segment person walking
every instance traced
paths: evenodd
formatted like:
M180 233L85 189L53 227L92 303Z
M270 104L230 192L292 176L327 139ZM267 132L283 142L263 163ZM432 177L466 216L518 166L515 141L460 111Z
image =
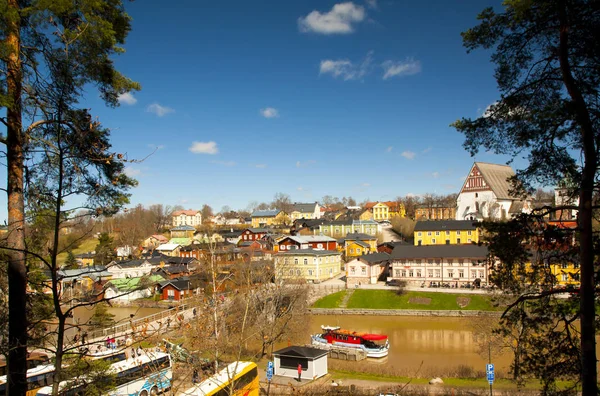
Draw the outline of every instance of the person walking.
M301 363L298 363L297 369L298 371L298 382L301 382L302 367Z

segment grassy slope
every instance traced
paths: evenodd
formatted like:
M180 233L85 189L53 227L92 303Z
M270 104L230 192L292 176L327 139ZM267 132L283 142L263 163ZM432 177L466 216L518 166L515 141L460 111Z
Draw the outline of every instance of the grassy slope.
M491 304L489 297L485 295L444 293L413 291L408 291L401 295L397 295L395 291L389 290L375 290L360 289L355 290L348 303L348 308L379 309L411 309L434 310L483 310L490 311L499 309ZM340 292L327 296L317 301L314 306L316 308L337 308L343 296L343 292ZM411 303L409 299L418 297L432 299L428 305ZM460 296L469 298L471 302L464 308L460 308L456 300Z
M340 291L335 293L328 295L322 298L315 302L313 306L315 308L335 308L339 307L339 306L342 301L346 291Z
M95 251L98 242L97 238L91 237L82 241L80 245L72 250L74 255ZM57 259L59 263L63 263L67 258L67 254L68 253L64 252L58 255Z

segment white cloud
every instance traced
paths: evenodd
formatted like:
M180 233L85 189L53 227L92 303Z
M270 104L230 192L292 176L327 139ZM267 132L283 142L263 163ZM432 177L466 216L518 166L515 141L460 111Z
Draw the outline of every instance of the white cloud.
M393 61L389 60L382 63L381 66L383 67L384 71L383 79L385 80L392 77L400 76L413 75L419 73L421 70L421 62L412 58L407 58L403 61Z
M388 152L388 153L392 151L393 150L393 146L390 146L386 148L386 152Z
M223 161L213 160L215 161L211 161L211 163L219 165L227 166L228 167L235 166L236 164L236 162L232 161Z
M303 187L297 187L297 191L303 191L304 190Z
M316 163L316 161L314 160L309 160L304 162L298 161L296 163L296 167L298 168L307 167L311 165Z
M206 142L200 142L194 141L188 150L192 152L192 153L199 154L217 154L219 151L216 142L212 141Z
M401 153L401 157L402 156L407 159L411 160L415 158L417 154L411 151L405 151Z
M424 154L430 152L432 149L432 147L430 146L428 147L421 152Z
M149 112L153 113L160 117L162 117L166 115L175 111L174 109L165 106L161 106L161 105L157 103L153 103L147 107L146 111Z
M267 164L256 164L255 167L258 168L262 169L267 168Z
M272 107L266 107L268 108L261 109L260 112L263 117L268 118L275 118L279 117L279 113L278 110Z
M377 4L377 0L366 0L366 3L368 7L373 9L377 9L378 5Z
M132 168L133 167L125 167L123 171L124 174L129 177L133 177L138 176L142 173L141 170Z
M298 18L298 25L301 32L311 32L323 34L348 34L354 31L353 24L362 22L365 18L366 14L364 8L351 2L335 4L329 12L322 13L315 10L310 13L305 17Z
M125 92L125 93L118 95L117 100L122 104L133 105L137 103L137 99L130 93L132 92Z
M325 60L321 61L319 74L330 74L335 78L341 77L344 81L351 80L355 80L360 79L366 75L367 75L371 67L373 51L369 51L364 59L359 64L355 64L349 60L345 59L337 60Z
M435 171L437 172L434 172L431 174L433 178L439 178L440 175L439 172Z

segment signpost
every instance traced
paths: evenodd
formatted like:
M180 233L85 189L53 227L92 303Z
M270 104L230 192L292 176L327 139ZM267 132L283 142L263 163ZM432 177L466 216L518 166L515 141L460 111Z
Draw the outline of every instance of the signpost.
M274 372L274 366L272 361L269 361L267 365L266 375L268 383L267 395L269 395L270 389L270 385Z
M490 388L490 395L492 395L492 387L495 377L494 364L490 363L486 365L486 369L487 381L489 382Z

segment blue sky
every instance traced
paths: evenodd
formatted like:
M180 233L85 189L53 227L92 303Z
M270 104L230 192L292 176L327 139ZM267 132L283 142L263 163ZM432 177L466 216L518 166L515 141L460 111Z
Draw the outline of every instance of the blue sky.
M476 24L476 15L487 5L499 5L485 0L408 2L379 0L333 1L209 1L183 0L172 3L149 1L126 2L134 23L123 53L115 60L120 71L142 84L142 91L123 97L120 108L107 108L90 87L85 103L112 132L113 147L131 158L142 158L159 148L143 162L129 165L128 172L139 180L139 187L132 191L132 204L161 203L199 209L205 202L218 211L225 204L235 209L245 208L250 201L271 201L276 192L288 193L294 201L315 201L326 195L385 200L409 194L458 192L473 160L503 163L508 159L485 153L473 159L462 147L463 137L448 125L459 117L477 117L498 95L488 52L465 53L459 33Z

